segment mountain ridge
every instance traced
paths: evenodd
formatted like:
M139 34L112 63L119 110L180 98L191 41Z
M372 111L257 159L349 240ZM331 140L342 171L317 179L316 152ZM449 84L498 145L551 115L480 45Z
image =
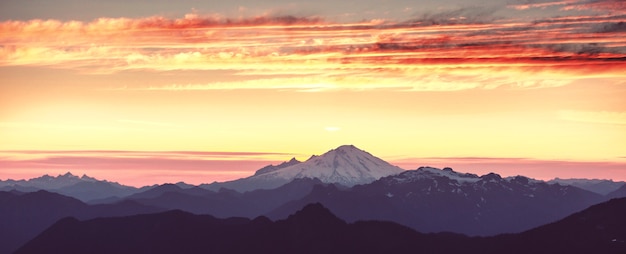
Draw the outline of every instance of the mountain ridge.
M145 188L137 188L106 180L100 180L90 177L85 174L81 176L74 175L70 172L56 176L51 176L47 174L35 178L18 180L8 179L4 181L0 180L0 190L12 190L12 189L29 192L40 190L44 190L57 193L64 195L73 197L85 202L92 200L127 196L143 190Z
M330 186L314 188L311 193L299 200L289 202L266 215L273 219L282 219L307 203L319 202L328 208L341 218L349 222L360 220L386 220L402 224L423 232L440 232L447 231L473 235L491 235L501 233L514 233L547 223L586 207L607 200L604 196L575 187L550 184L521 176L509 178L505 178L493 173L480 176L455 172L450 169L443 170L429 167L422 167L415 170L408 170L396 175L387 176L368 184L358 185L346 190Z
M0 253L10 253L24 243L63 217L72 216L81 219L87 219L106 216L117 216L156 212L164 211L164 209L145 205L130 201L123 201L114 204L88 205L77 199L56 193L43 190L26 193L15 192L0 192L0 238L2 242L0 245Z
M16 253L48 253L52 250L64 253L273 253L438 253L443 254L464 252L469 253L520 253L622 253L626 247L626 198L616 199L589 207L552 223L519 233L485 237L469 237L452 233L425 234L391 222L381 221L361 221L350 223L344 222L320 203L308 204L284 220L272 221L264 217L258 217L254 219L234 218L218 219L209 215L195 215L177 210L147 215L94 219L82 221L72 218L63 218L20 248Z

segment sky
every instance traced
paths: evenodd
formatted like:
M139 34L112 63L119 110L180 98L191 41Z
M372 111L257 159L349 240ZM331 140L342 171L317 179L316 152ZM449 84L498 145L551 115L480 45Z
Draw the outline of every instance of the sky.
M286 1L110 0L3 0L0 4L0 179L20 179L71 172L136 186L183 181L194 184L231 180L252 175L256 169L295 157L301 161L344 144L352 144L406 170L421 166L452 167L457 171L485 174L493 171L504 176L523 175L539 179L566 178L596 178L626 182L626 2L620 0L438 0Z

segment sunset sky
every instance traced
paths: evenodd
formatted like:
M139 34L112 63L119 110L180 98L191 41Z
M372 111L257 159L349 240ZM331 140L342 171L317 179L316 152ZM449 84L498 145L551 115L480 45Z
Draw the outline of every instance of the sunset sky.
M3 0L0 4L0 179L19 179L70 172L137 186L148 184L183 181L194 184L231 180L251 175L258 168L294 158L302 160L344 144L352 144L406 170L422 166L453 167L456 171L483 174L490 172L539 178L598 178L626 181L626 0L502 0L486 1L464 0L261 1L73 0Z

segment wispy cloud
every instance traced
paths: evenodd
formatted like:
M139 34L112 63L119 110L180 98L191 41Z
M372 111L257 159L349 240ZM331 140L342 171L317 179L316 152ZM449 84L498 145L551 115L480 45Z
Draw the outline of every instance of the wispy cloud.
M559 117L564 120L572 121L593 123L608 124L626 125L626 112L618 112L596 111L576 111L570 110L568 111L563 111L559 112Z
M622 14L626 13L626 2L619 0L581 0L577 1L572 1L561 9L566 10L587 10L604 11L608 11L612 13L622 13Z
M118 122L123 123L127 123L134 124L151 126L168 127L177 127L175 128L182 127L182 126L177 124L160 122L148 121L137 120L119 119Z
M20 160L20 158L26 156L30 157L35 156L40 158L53 157L62 157L66 156L73 157L77 157L85 156L90 157L94 156L113 157L121 157L125 158L129 157L142 158L184 158L207 159L219 159L223 160L249 158L261 158L269 156L274 156L278 155L283 156L289 156L294 154L289 153L273 152L254 152L238 151L234 152L226 151L136 151L114 150L0 150L0 154L7 158L13 158L16 160Z

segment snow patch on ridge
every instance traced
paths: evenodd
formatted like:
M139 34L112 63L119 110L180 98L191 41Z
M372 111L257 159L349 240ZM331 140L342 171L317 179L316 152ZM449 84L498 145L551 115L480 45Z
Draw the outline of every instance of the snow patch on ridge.
M407 171L399 175L393 177L393 181L398 183L407 182L412 182L417 180L428 179L433 179L441 177L444 177L457 182L460 184L469 183L476 183L482 179L477 175L468 173L462 173L456 172L449 168L440 169L431 167L421 167L416 170Z

